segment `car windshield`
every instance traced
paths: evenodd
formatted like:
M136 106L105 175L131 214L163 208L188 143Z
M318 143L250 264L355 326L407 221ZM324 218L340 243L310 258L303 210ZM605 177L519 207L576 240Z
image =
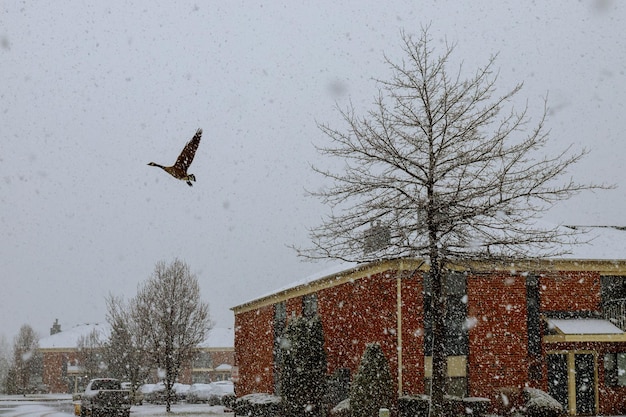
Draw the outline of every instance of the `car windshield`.
M120 385L118 381L112 380L97 380L99 381L93 381L91 389L94 390L118 390L120 389Z

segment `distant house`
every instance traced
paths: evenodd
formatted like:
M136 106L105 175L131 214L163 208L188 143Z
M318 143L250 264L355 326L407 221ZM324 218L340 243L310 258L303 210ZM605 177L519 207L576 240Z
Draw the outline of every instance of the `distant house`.
M215 328L210 331L206 340L198 345L196 358L191 362L191 376L180 382L191 383L206 383L214 381L226 380L230 380L232 367L234 364L234 333L232 329L228 328Z
M445 313L448 322L446 350L448 360L449 394L490 398L494 407L503 405L503 393L515 392L527 386L547 391L560 402L571 415L624 415L626 411L626 232L619 228L592 228L591 243L572 248L573 254L558 259L521 261L513 264L471 263L451 267L454 272L447 277L448 304L445 312L432 311L430 307L430 285L427 263L420 259L398 259L362 264L345 264L234 307L235 321L235 364L237 368L236 392L238 396L259 392L280 394L279 375L280 334L292 316L320 314L323 325L328 362L328 374L345 385L340 391L345 393L367 343L380 342L391 366L398 395L428 393L432 369L432 316Z
M50 336L41 339L39 343L43 358L43 383L49 387L50 392L57 393L70 393L80 391L86 386L87 380L85 364L81 362L81 357L79 353L81 342L93 334L97 334L101 341L105 341L110 333L110 327L106 324L95 323L78 325L68 330L61 330L61 326L56 321ZM189 384L195 382L208 382L216 380L230 380L231 369L234 364L234 337L232 329L214 328L209 333L207 339L197 346L197 354L192 363L182 369L179 382ZM149 382L158 382L155 373L154 380Z
M91 323L78 325L68 330L62 331L58 321L52 326L50 337L42 338L39 342L39 347L43 357L43 383L47 385L50 391L54 393L64 393L73 392L85 386L84 377L84 368L80 362L79 347L80 341L86 339L92 334L96 334L102 340L106 340L110 332L110 326L96 323Z

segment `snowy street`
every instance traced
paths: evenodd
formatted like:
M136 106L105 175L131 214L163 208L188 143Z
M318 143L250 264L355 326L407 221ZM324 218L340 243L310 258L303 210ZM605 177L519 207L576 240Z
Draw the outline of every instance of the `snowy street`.
M70 398L45 396L29 399L17 396L0 396L0 417L65 417L74 416L74 410L72 402ZM170 416L179 414L187 416L204 415L234 416L232 412L225 412L223 406L209 406L205 404L172 404L172 413L168 414L165 411L165 405L144 404L140 406L133 406L131 410L131 417L161 417Z

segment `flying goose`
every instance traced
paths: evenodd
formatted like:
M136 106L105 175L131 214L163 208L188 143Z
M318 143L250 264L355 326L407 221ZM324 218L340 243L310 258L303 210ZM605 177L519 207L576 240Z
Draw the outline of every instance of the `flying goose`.
M193 185L191 181L196 181L195 174L188 174L187 171L193 160L197 149L199 145L203 129L199 128L192 139L187 143L173 166L163 166L153 162L148 163L148 165L153 166L160 167L175 178L186 182L189 186Z

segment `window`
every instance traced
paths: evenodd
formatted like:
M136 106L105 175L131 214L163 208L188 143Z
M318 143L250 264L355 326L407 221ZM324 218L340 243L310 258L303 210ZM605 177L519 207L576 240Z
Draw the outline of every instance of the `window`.
M604 358L605 376L605 383L609 386L626 386L626 353L607 353Z
M94 390L119 390L121 389L120 382L116 380L110 379L100 379L102 380L97 380L92 383L91 389Z
M457 273L449 273L443 283L447 295L446 300L446 310L445 314L446 326L446 333L445 350L447 356L462 355L467 355L469 351L468 331L466 322L467 318L466 279L465 274ZM424 313L425 329L424 346L426 355L431 357L433 347L432 322L433 318L431 284L430 275L424 274L424 305L425 315Z
M447 359L447 387L446 394L461 397L467 396L468 385L467 372L467 356L449 356ZM430 393L432 388L432 357L428 356L424 358L425 371L425 392Z
M617 326L623 330L626 330L626 276L601 276L601 292L603 316Z
M626 277L622 276L601 276L601 290L602 302L606 303L610 302L614 300L626 299Z
M541 358L541 330L539 280L538 276L534 275L528 275L526 279L527 303L527 318L528 340L528 354L533 357L537 358ZM540 370L533 370L531 367L531 375L535 381L541 378Z
M317 294L307 294L302 297L302 311L303 316L308 318L316 316L318 312Z
M212 368L212 358L210 353L206 351L197 352L192 364L192 369L207 369Z
M281 336L285 327L287 315L286 310L286 306L285 302L280 302L275 304L274 317L274 336L275 340L279 339Z
M280 395L281 391L280 382L280 372L282 361L282 355L281 342L282 334L285 328L287 315L286 310L286 302L279 302L274 305L274 327L273 331L274 341L273 345L274 367L274 387L276 395Z

